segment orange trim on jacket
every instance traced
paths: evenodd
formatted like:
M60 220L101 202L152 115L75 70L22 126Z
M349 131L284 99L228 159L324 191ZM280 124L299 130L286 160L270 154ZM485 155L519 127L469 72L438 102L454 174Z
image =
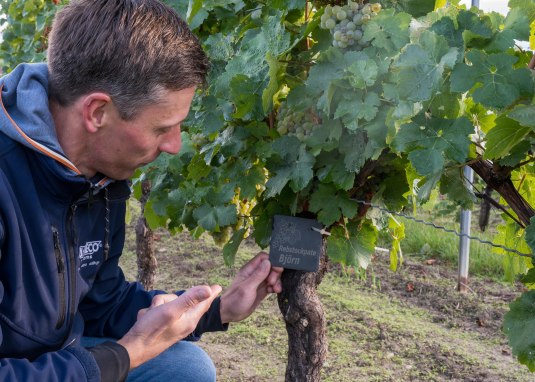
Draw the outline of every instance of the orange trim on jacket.
M73 171L80 176L81 173L74 164L64 157L43 145L37 142L28 136L24 132L16 123L11 117L8 113L3 103L2 97L0 95L0 103L5 114L22 137L33 147L38 151L49 157L54 159ZM0 94L3 88L3 83L0 86Z

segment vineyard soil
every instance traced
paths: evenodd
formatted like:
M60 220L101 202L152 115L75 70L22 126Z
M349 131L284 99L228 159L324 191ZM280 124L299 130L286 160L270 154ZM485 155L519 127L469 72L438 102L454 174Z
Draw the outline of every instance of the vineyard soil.
M456 271L442 264L439 260L419 258L407 259L400 271L395 274L388 269L388 259L378 254L365 278L343 273L338 267L333 267L320 286L320 295L325 306L328 322L329 352L322 376L322 381L464 381L516 381L521 382L534 380L526 368L515 361L500 328L507 303L519 295L520 290L509 285L480 279L470 281L470 293L463 296L456 293ZM263 304L253 316L241 323L232 325L226 334L205 334L200 344L215 361L220 381L284 381L286 354L286 333L274 296ZM228 284L236 270L225 267L219 250L208 236L194 241L186 234L171 236L166 232L158 231L156 238L156 250L158 261L157 287L168 290L181 289L201 283L219 283L224 286ZM134 279L136 275L135 240L133 229L129 229L126 252L122 264L128 279ZM258 250L254 245L245 243L235 263L242 264Z

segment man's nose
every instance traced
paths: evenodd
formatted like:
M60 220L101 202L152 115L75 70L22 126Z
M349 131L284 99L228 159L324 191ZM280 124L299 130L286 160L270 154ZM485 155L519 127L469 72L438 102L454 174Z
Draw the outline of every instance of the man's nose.
M177 154L180 150L182 142L181 141L181 131L179 126L178 128L174 129L164 136L161 145L160 143L159 149L161 152L165 152L173 155Z

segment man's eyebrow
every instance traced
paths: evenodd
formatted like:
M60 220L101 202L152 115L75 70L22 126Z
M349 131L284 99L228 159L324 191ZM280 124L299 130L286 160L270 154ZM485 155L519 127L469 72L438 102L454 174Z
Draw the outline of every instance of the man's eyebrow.
M180 122L168 124L156 126L156 129L160 130L161 129L169 129L181 124L184 121L182 120L178 121Z

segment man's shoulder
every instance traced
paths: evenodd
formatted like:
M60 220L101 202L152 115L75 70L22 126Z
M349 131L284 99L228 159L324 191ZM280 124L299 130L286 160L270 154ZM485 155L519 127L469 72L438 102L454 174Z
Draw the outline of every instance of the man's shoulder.
M19 144L4 133L0 130L0 158L8 152L18 147L22 146Z

